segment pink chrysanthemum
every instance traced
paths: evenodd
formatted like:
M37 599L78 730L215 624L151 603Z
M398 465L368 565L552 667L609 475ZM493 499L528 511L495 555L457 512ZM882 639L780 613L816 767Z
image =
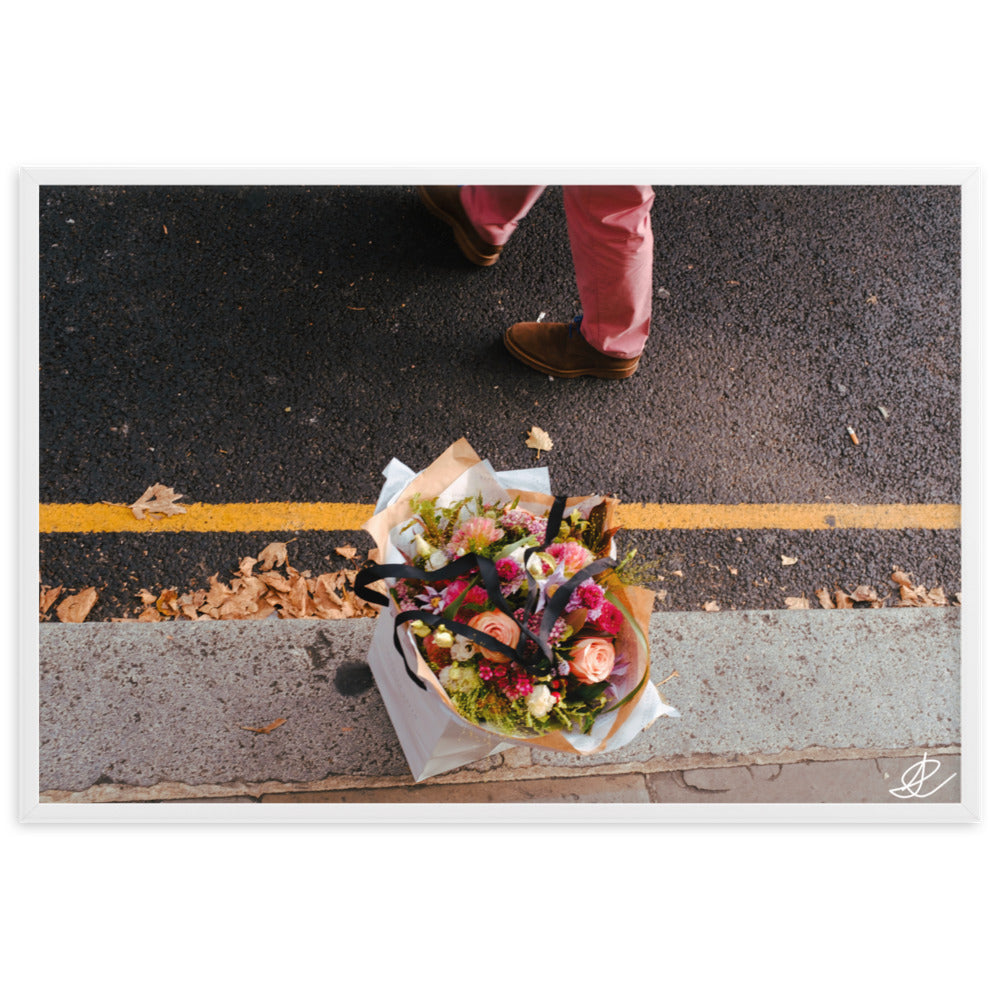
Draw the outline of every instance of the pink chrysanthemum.
M455 532L446 547L450 556L457 557L472 552L481 554L492 544L503 538L503 532L492 518L485 517L473 517L463 523Z
M557 542L548 546L545 551L558 561L564 564L567 577L571 576L591 563L594 557L584 546L573 540L569 540L565 542Z
M604 601L604 589L593 580L587 580L576 587L565 609L567 614L584 606L589 611L598 613Z
M509 597L519 590L527 578L524 567L517 564L512 558L502 558L495 563L500 582L500 589L503 597Z
M506 557L498 560L495 564L498 575L501 581L505 583L511 582L522 575L522 570L513 559Z

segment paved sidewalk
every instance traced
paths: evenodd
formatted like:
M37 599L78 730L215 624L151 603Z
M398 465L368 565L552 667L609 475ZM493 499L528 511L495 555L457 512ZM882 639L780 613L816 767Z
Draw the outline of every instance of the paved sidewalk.
M40 789L43 802L255 801L260 802L687 802L902 801L887 792L904 784L904 772L928 751L942 768L928 786L947 780L934 801L958 801L960 753L960 608L853 611L685 612L654 614L651 625L652 679L682 717L661 719L617 752L578 758L521 746L416 785L366 663L373 620L50 625L40 627ZM280 718L287 720L266 735L250 732Z

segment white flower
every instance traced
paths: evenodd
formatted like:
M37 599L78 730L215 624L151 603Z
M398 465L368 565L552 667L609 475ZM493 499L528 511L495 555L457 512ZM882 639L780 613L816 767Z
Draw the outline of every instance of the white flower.
M535 718L545 718L557 701L546 684L538 684L533 687L532 693L526 697L526 704L529 711Z
M433 571L444 567L448 562L448 555L443 549L433 549L425 564L427 569Z
M417 555L425 558L431 554L433 550L431 545L427 541L422 534L417 534L414 540L414 543Z
M514 548L507 552L506 557L514 561L519 567L523 568L525 552L535 544L532 540L525 539L518 547Z
M442 625L439 625L433 636L433 643L440 648L446 649L452 647L456 637Z
M472 657L474 648L471 640L463 636L456 635L451 648L451 654L452 660L457 662L467 660Z
M528 560L526 566L527 572L535 579L539 581L543 580L555 569L557 564L555 559L549 554L542 552L538 552L531 555Z

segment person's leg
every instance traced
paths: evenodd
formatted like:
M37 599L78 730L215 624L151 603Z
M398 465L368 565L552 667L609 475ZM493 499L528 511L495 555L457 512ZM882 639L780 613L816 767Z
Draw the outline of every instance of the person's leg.
M583 315L581 333L588 343L602 353L618 358L634 358L641 354L649 334L652 303L653 237L650 221L650 211L654 198L652 186L603 186L569 186L564 188L564 203L577 283Z
M652 235L649 215L654 195L649 186L564 187L564 202L577 282L583 314L571 323L520 322L509 328L503 337L507 350L526 365L553 376L571 378L586 376L615 379L630 377L636 370L649 333L652 301Z
M525 217L544 190L545 186L499 186L465 185L459 188L459 196L468 218L481 237L493 245L502 246L507 242L521 220Z
M468 260L480 266L490 266L496 263L503 247L517 226L543 191L545 187L472 185L468 186L428 186L418 188L422 202L431 213L450 226L459 248Z

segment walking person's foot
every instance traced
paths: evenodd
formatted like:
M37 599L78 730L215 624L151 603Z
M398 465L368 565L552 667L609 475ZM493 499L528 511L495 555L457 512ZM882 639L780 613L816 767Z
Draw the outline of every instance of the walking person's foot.
M639 358L620 358L604 354L593 347L585 340L580 330L579 317L571 323L522 322L511 327L504 333L504 345L511 354L525 364L537 370L555 377L568 378L587 376L609 379L623 379L631 376L638 368Z
M496 263L503 247L490 244L479 235L468 218L459 196L460 187L456 186L419 186L418 192L425 207L436 217L450 226L460 250L469 261L480 266L490 266Z

